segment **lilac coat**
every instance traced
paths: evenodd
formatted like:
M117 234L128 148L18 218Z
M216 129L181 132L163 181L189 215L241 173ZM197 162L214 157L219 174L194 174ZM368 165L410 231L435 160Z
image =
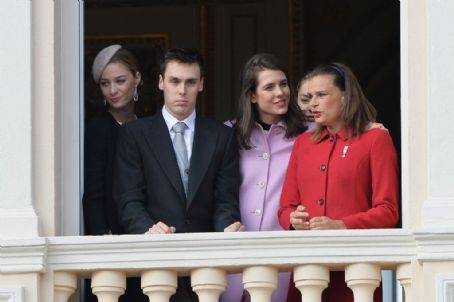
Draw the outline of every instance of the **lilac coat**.
M255 124L251 134L251 143L254 147L249 150L240 149L240 169L242 180L240 188L240 206L241 220L247 231L267 231L282 230L277 215L281 191L285 177L287 166L295 138L285 138L286 126L282 121L277 124L272 125L269 131L264 131L262 127L257 123ZM227 289L221 297L220 302L240 302L243 291L242 280L242 274L228 275L228 285ZM290 273L279 273L279 281L278 288L274 293L272 297L272 302L279 302L286 301L289 282L290 282ZM233 125L228 122L226 124L230 126Z

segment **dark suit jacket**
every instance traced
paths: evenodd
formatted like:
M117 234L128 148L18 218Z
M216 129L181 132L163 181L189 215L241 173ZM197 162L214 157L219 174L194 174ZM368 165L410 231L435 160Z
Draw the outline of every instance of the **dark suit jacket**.
M120 234L123 232L120 226L114 201L112 196L113 170L116 150L118 131L120 126L115 120L110 113L106 112L102 114L94 117L87 121L85 130L84 171L84 185L83 206L85 235L102 235L110 232L114 234Z
M145 118L123 125L119 130L114 182L114 196L122 225L130 234L143 234L154 224L161 221L170 226L175 226L178 233L222 231L233 222L240 220L239 207L239 187L240 181L238 148L233 130L222 124L208 119L196 117L195 128L189 172L188 195L186 199L170 134L160 111L153 116ZM198 302L197 296L192 292L189 278L179 278L177 293L171 297L171 302ZM148 301L144 295L135 295L143 299L133 301ZM136 286L130 290L140 293L140 287Z
M123 125L120 129L118 141L114 183L114 196L122 224L129 234L143 234L154 224L161 221L170 226L175 226L178 233L222 231L233 222L240 220L239 207L239 186L240 182L238 156L238 148L233 130L222 124L209 119L196 117L195 128L189 172L188 194L186 198L169 132L160 110L155 116L145 118Z

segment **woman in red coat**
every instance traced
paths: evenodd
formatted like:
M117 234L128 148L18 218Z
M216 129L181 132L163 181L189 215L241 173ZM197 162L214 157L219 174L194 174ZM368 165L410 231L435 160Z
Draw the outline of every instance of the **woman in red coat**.
M348 67L338 62L317 67L307 75L311 110L318 127L312 132L304 133L296 139L290 160L281 196L281 205L278 213L280 223L285 229L308 230L386 228L393 228L399 220L398 208L398 180L397 155L389 133L378 129L363 131L369 123L375 121L376 111L364 95L356 78ZM353 302L353 294L345 284L344 272L331 272L329 286L323 293L322 301ZM301 301L301 294L293 287L289 294L288 302ZM375 301L381 301L381 289L375 292Z

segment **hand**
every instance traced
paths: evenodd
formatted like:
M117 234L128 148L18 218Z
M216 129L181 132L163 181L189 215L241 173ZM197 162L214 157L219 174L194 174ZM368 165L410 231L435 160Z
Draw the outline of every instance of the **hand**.
M224 232L240 232L245 231L245 229L244 225L241 224L241 222L237 221L228 226L224 229Z
M334 220L325 216L318 216L320 217L316 217L312 218L309 222L309 225L311 230L319 230L338 229L346 229L346 227L343 221L341 220Z
M290 213L290 223L296 231L297 230L309 230L309 222L306 221L306 219L309 215L306 211L306 207L299 205L296 209L296 210Z
M151 234L149 235L156 234L171 234L176 232L176 228L172 226L168 226L164 223L160 221L152 226L145 234Z
M382 123L378 123L370 122L366 125L365 130L366 131L368 131L372 129L378 129L383 130L388 132L389 131Z

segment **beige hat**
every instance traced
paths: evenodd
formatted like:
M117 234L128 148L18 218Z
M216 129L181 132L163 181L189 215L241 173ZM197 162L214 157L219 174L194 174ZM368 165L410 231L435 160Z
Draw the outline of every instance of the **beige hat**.
M99 83L100 78L105 68L113 56L122 46L117 44L113 45L111 45L101 50L96 56L93 62L92 69L92 73L95 83Z

